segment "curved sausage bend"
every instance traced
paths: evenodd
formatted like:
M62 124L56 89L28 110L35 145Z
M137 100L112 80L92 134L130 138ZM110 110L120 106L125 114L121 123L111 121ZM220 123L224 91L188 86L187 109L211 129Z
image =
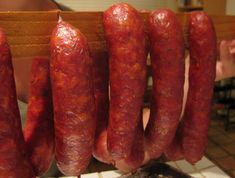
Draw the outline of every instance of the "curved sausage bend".
M108 115L109 103L108 80L109 76L108 65L108 57L106 52L92 51L93 61L93 75L94 89L95 95L97 124L96 131L96 136L94 145L93 156L100 161L109 164L114 164L118 168L123 171L127 171L134 170L142 165L144 154L144 144L143 140L144 140L142 120L142 115L139 121L140 122L138 126L136 131L135 140L133 144L131 154L124 160L113 161L107 149L107 137Z
M164 150L164 154L167 159L172 161L181 160L179 159L184 159L183 148L182 149L181 139L182 137L180 132L182 132L182 130L180 126L177 130L176 134L170 145Z
M135 137L131 150L130 154L124 159L120 159L115 161L110 154L107 149L107 130L103 130L100 135L99 139L97 142L96 154L95 155L97 159L108 164L113 164L115 167L124 172L128 172L133 171L140 167L143 163L144 159L144 133L142 120L139 120L138 126L136 129L135 133Z
M26 144L26 148L32 165L36 176L43 175L49 168L51 164L54 154L54 133L53 112L51 90L50 78L49 65L49 58L35 58L32 60L31 73L30 91L29 100L26 124L24 131L24 136Z
M139 120L138 127L136 128L134 141L133 142L130 154L128 157L122 160L119 160L115 162L115 167L124 172L129 172L134 171L140 167L141 167L144 161L145 152L144 147L144 132L142 118L142 112L141 114L141 119Z
M186 106L183 121L184 126L182 132L182 145L184 153L185 158L189 163L194 163L201 159L204 153L207 141L207 134L209 125L210 117L211 106L215 76L216 62L216 36L214 28L211 19L203 12L194 12L189 15L188 26L188 36L190 57L189 78L189 86L188 97L186 102Z
M150 158L158 158L174 138L179 122L182 106L183 97L184 75L185 62L184 61L184 41L182 28L175 15L172 11L165 9L160 9L151 13L149 19L149 31L151 43L151 62L153 74L153 83L151 107L150 119L145 131L146 137L146 148Z
M0 84L1 82L0 91L0 146L0 178L35 178L33 171L26 154L25 146L21 124L20 116L17 101L16 91L14 78L14 74L9 45L8 47L6 36L0 28Z
M80 175L86 168L91 158L94 141L96 125L94 94L92 80L92 60L89 53L87 41L85 37L80 31L69 24L61 20L60 19L57 25L53 32L51 40L51 75L53 99L55 131L55 155L58 167L66 175Z
M105 163L110 163L109 157L107 151L107 146L106 142L107 136L106 130L107 131L109 111L109 75L108 60L108 56L106 52L98 51L92 51L93 63L93 77L94 91L96 107L96 115L97 121L95 142L94 143L93 156L100 161L104 162Z
M126 159L130 154L134 139L136 130L140 117L139 117L143 103L143 98L146 82L146 66L147 50L144 29L144 24L139 13L129 5L124 3L122 3L111 6L108 10L104 12L103 23L104 21L105 34L107 42L109 53L110 89L110 101L109 124L107 134L107 142L108 150L114 160Z

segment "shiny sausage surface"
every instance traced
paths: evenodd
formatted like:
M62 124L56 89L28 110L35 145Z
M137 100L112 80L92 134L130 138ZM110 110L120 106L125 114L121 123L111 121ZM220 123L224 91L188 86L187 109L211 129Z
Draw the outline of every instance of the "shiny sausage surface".
M207 136L210 120L211 105L213 93L214 82L215 78L217 43L216 36L213 24L210 18L206 13L202 12L194 12L189 15L188 24L188 36L190 57L189 78L189 88L183 120L184 125L182 131L182 145L185 157L186 160L191 163L195 163L201 159L204 153L206 147L207 141Z
M89 53L87 40L83 34L77 29L64 21L60 20L52 34L51 45L51 75L53 99L55 131L55 155L58 167L66 175L79 175L84 172L91 158L94 141L96 125L94 93L92 79L92 59Z
M178 21L175 14L171 11L167 9L159 9L151 13L149 19L149 33L151 44L151 62L153 82L152 97L151 104L150 119L146 129L146 148L150 158L158 158L172 141L175 135L179 122L182 108L184 77L184 43L182 27Z
M108 150L114 160L118 160L127 158L130 155L136 131L140 118L139 116L143 105L143 98L146 81L146 62L147 54L146 39L144 31L144 24L138 11L126 3L120 3L112 6L104 12L104 16L103 19L106 39L109 52L109 65L110 87L110 99L109 124L107 134L107 144Z

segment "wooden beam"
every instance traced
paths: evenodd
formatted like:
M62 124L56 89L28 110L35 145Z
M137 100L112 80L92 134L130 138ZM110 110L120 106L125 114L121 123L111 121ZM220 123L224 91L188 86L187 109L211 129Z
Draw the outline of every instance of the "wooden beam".
M102 22L102 12L64 12L57 11L53 12L0 12L0 27L3 28L7 35L10 46L11 46L13 57L19 57L42 56L49 56L50 48L49 49L50 36L56 24L58 17L60 16L66 21L77 27L84 33L88 40L90 45L91 51L106 51L106 47L105 43L104 32ZM210 15L214 23L218 39L218 41L225 39L226 40L235 39L235 16L215 15ZM184 30L185 37L187 37L187 14L179 13L177 16ZM146 26L146 31L148 31L147 26L148 13L142 13L142 16L145 22ZM184 39L187 46L187 38Z

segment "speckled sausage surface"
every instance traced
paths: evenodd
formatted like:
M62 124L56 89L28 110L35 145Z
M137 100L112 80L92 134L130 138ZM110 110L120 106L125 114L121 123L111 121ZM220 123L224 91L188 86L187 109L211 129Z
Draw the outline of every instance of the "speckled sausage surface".
M132 146L130 154L128 157L122 160L115 162L115 165L116 167L124 172L129 172L134 171L140 167L142 166L144 159L145 154L144 149L144 132L142 118L142 113L141 113L139 122L135 132L135 137Z
M207 141L207 136L210 119L211 106L215 76L216 62L216 45L217 43L215 31L211 20L208 15L203 12L194 12L189 15L188 26L188 36L190 57L189 78L189 90L183 121L184 126L182 132L182 145L185 157L186 160L191 163L195 163L201 159L204 153L206 147Z
M126 159L130 154L133 141L135 137L135 133L140 117L139 117L143 103L143 98L146 81L146 66L147 50L144 29L144 24L139 13L129 5L124 3L120 3L110 7L109 9L105 11L103 19L107 44L109 52L110 90L110 102L109 123L107 137L107 142L108 150L114 160Z
M151 13L149 19L149 33L151 44L151 62L153 81L151 108L150 120L145 131L146 139L146 148L150 158L158 158L172 141L179 123L183 99L183 92L185 64L184 59L184 41L182 28L175 15L172 11L165 9L159 9Z
M60 20L52 34L51 45L51 75L53 99L55 131L55 155L58 167L66 175L79 175L84 172L91 158L94 141L96 126L94 94L92 80L92 59L89 53L87 41L85 37L80 31L64 21Z
M130 154L124 159L120 159L115 161L110 154L107 149L107 130L103 130L100 135L99 139L96 146L97 146L96 155L94 156L99 155L96 158L102 162L109 164L113 164L115 167L124 172L127 172L134 171L142 165L144 160L144 133L142 120L139 120L138 126L136 129L135 134L135 138L132 145Z
M51 88L50 79L49 62L49 58L41 58L40 57L32 59L30 88L29 101L27 115L26 125L24 129L24 136L26 144L27 154L28 154L36 176L43 175L49 168L53 159L54 153L54 132L53 113L53 109Z
M0 146L0 178L34 178L33 171L26 154L25 147L21 125L19 110L17 102L16 90L14 78L14 74L10 50L7 41L6 36L0 28L0 84L1 82L0 91Z
M127 159L126 160L127 163L131 169L131 170L135 170L141 166L144 160L145 153L144 150L144 132L142 118L142 113L141 111L140 120L138 124L138 128L137 126L134 140L132 147L131 153Z

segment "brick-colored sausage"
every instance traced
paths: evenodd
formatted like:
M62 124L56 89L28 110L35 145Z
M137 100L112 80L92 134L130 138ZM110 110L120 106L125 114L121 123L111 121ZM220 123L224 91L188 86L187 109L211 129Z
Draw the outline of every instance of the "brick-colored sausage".
M124 172L127 172L134 171L140 167L143 163L145 154L144 149L144 132L142 118L142 112L141 115L141 119L139 120L138 127L136 128L134 141L133 142L130 154L126 159L120 160L115 162L115 165L116 167Z
M96 106L97 118L97 122L96 135L94 147L93 156L100 161L109 164L114 164L118 168L122 170L127 172L135 169L141 166L144 158L144 140L142 120L142 116L139 121L140 122L137 129L134 141L132 148L131 155L125 160L115 162L111 157L107 149L107 137L108 115L109 103L108 80L108 58L107 53L104 52L92 51L93 61L93 77L95 96Z
M184 74L185 63L184 60L184 41L182 28L175 15L172 11L165 9L161 9L151 12L149 19L149 32L151 44L151 61L153 76L153 84L150 119L146 129L146 148L150 158L158 158L170 143L173 139L179 122L182 106L183 96Z
M89 53L87 41L85 37L80 31L64 21L60 20L52 34L51 43L51 75L53 99L55 135L55 155L58 166L63 173L67 175L80 175L86 168L91 158L94 141L96 124L94 94L92 80L92 59Z
M142 118L142 111L141 114L140 120L136 129L136 131L134 141L132 147L131 153L129 157L126 160L127 163L131 169L131 170L135 170L141 166L144 160L145 153L144 150L144 132Z
M215 77L216 61L216 45L217 43L215 31L211 20L208 15L203 12L194 12L189 15L188 24L188 37L190 57L189 78L189 88L183 120L182 141L182 145L184 153L185 158L189 163L194 163L201 159L204 153L206 147L207 139L207 135L210 119L211 104L212 100L213 90Z
M112 164L122 171L128 172L134 170L142 165L144 157L144 132L143 130L142 119L140 118L138 127L136 131L131 153L126 159L115 161L112 158L107 149L107 138L108 116L109 101L108 84L108 60L106 53L92 52L93 58L93 76L95 96L96 106L97 118L97 122L96 135L93 153L93 156L100 161L108 164Z
M25 147L21 125L19 110L17 102L16 89L15 87L14 74L9 46L8 47L6 36L0 28L0 84L1 82L0 91L0 146L0 178L34 178L33 171L26 154Z
M27 152L34 170L35 175L38 176L43 175L49 168L53 159L54 153L54 133L53 112L50 80L49 63L49 58L35 58L32 60L31 73L30 90L28 107L26 125L24 130L24 134L26 145Z
M181 160L179 159L184 159L184 157L181 141L181 133L179 133L183 130L179 128L181 127L179 127L173 140L169 146L164 150L164 154L167 159L172 161Z
M97 159L108 164L113 164L115 167L124 172L128 172L133 171L140 167L143 163L144 159L144 132L143 127L142 120L139 120L139 123L137 128L136 129L135 134L135 138L133 143L131 147L131 151L129 155L124 159L114 160L109 152L108 153L107 146L107 130L103 130L103 131L100 135L99 139L96 146L97 146L96 155L94 156L98 155Z
M98 160L104 163L109 164L115 164L115 162L113 161L111 156L108 151L107 146L107 129L104 129L101 133L100 131L99 137L96 137L96 139L94 147L93 156Z
M137 127L143 102L143 97L146 81L146 66L147 50L144 29L144 24L139 13L134 8L129 5L124 3L120 3L112 6L104 12L104 19L103 17L106 39L109 52L110 92L110 103L109 122L107 138L107 142L108 150L114 160L125 159L130 155L131 149L135 136L135 131Z

